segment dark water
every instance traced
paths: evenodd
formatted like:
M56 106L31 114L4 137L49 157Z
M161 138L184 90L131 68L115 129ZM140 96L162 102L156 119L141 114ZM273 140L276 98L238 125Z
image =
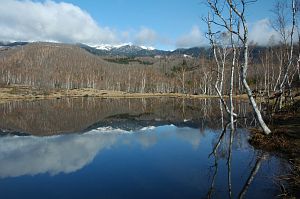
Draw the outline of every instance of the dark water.
M254 149L247 143L248 133L245 127L256 124L248 110L247 103L236 102L236 110L242 115L250 119L240 119L237 124L237 129L233 134L228 130L223 132L222 128L226 123L226 118L222 119L218 100L150 99L125 99L121 100L111 99L96 100L97 99L76 99L29 102L18 102L0 105L1 118L0 125L2 132L0 138L0 198L7 198L142 198L237 198L241 196L248 198L272 198L280 193L274 177L286 173L289 166L284 160ZM212 153L222 133L224 133L220 143L214 153ZM233 139L232 146L230 141L231 134Z

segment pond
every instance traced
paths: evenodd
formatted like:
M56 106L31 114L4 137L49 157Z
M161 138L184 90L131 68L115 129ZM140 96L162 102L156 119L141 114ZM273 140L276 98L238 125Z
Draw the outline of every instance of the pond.
M272 198L279 194L279 188L276 182L276 176L287 173L289 166L286 161L270 154L256 150L248 143L249 133L247 128L256 124L246 102L235 101L236 110L243 118L238 120L236 131L225 130L227 118L222 116L218 99L178 99L172 98L126 99L107 99L81 98L73 99L47 100L23 102L12 102L0 105L0 126L1 130L0 143L0 186L1 198L90 198L237 198L241 197L250 198Z

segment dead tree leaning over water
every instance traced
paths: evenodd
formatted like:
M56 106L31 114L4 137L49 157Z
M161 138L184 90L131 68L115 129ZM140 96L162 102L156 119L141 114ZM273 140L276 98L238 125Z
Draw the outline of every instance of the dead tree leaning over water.
M261 113L257 106L256 102L252 94L252 91L247 81L247 74L249 54L248 43L248 27L247 22L245 17L246 5L251 1L241 0L237 1L229 0L220 1L216 0L207 0L209 6L214 15L218 18L211 21L211 23L216 24L219 28L223 28L225 29L234 35L234 39L237 39L241 44L239 47L241 48L243 53L242 56L242 62L240 66L241 74L241 80L246 92L256 118L260 126L265 134L270 134L271 130L268 127L264 121ZM231 25L230 20L224 17L230 15L230 11L233 16L235 23Z

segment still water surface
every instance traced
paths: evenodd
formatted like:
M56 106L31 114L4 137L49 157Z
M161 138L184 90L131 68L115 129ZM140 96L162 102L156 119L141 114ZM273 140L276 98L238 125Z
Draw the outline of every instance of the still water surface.
M214 153L212 152L223 132L223 127L226 123L226 118L221 117L218 100L188 100L164 98L160 99L87 99L69 99L26 102L13 102L0 105L1 118L0 125L2 132L0 138L0 188L1 198L117 198L236 198L243 196L247 198L272 198L279 194L278 187L274 182L277 175L285 174L289 165L283 160L270 154L255 150L247 141L249 135L245 127L254 124L247 103L236 102L236 109L240 114L249 118L238 120L237 129L233 134L233 145L230 145L230 130L225 131L220 143Z

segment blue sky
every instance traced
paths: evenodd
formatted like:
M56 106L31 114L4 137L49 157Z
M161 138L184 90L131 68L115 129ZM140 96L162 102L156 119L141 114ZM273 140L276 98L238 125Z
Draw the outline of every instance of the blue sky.
M103 43L112 44L117 44L130 42L139 45L152 46L162 49L174 49L178 47L189 47L205 45L207 42L203 36L206 30L206 25L202 22L201 17L206 15L208 11L207 5L202 4L203 0L60 0L36 1L1 0L4 2L0 4L0 28L7 30L8 34L0 35L0 40L44 40L64 42L78 42L87 43L91 45ZM253 37L263 42L265 38L259 39L257 33L261 32L265 33L264 37L267 37L274 33L269 26L269 20L272 15L271 10L275 0L259 0L255 3L249 5L247 14L250 30L252 28L257 31ZM32 32L31 36L22 36L22 32ZM20 34L16 33L12 28L20 29ZM69 39L66 32L70 33ZM32 21L37 24L34 27ZM14 22L17 24L5 24ZM20 13L24 12L21 18Z
M83 9L89 12L101 25L105 25L115 27L119 29L125 29L142 26L151 26L159 31L161 30L171 34L172 30L183 33L194 25L202 24L201 17L207 14L208 10L206 5L203 2L203 0L68 0L62 1L56 0L56 2L68 2L78 6ZM255 3L249 4L247 15L250 22L254 22L264 18L270 17L271 13L270 11L276 0L259 0Z

